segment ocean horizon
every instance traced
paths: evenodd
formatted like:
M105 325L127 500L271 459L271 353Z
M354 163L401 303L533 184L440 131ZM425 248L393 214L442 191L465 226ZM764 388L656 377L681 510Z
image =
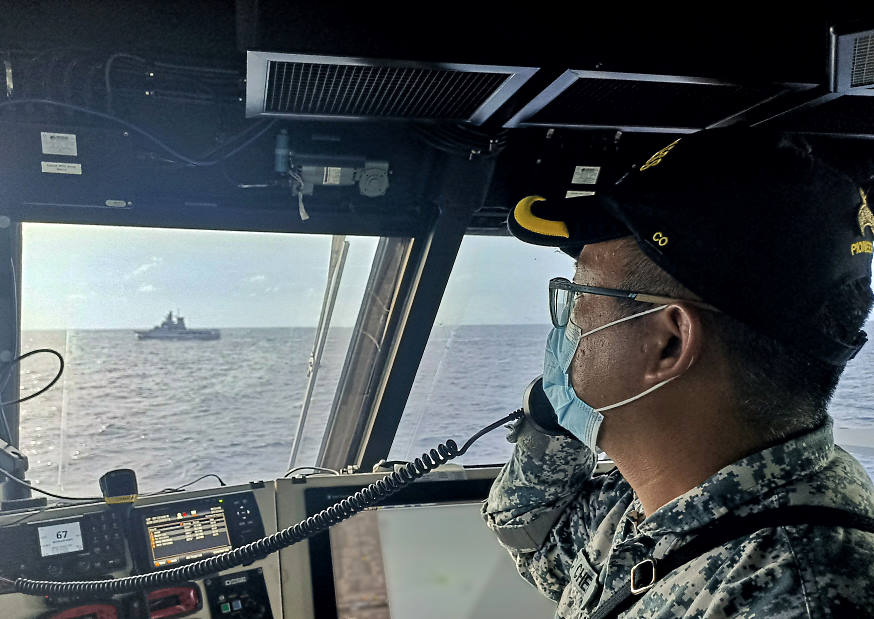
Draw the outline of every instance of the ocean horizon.
M44 488L69 494L99 495L97 480L107 470L132 467L137 472L141 493L176 487L208 473L218 474L227 483L274 479L285 474L307 382L307 373L315 327L232 328L197 325L190 328L220 328L221 340L198 342L138 341L133 328L22 331L21 351L52 347L63 355L67 366L62 380L45 394L21 405L20 447L30 460L29 481ZM543 345L550 325L444 325L434 327L388 458L411 459L447 440L463 441L482 427L519 407L527 383L542 372ZM874 413L870 408L874 346L868 346L848 365L831 406L837 439L865 443L846 446L874 477ZM296 466L314 465L353 328L332 327L329 333ZM512 451L503 430L497 430L480 439L464 457L455 460L463 464L502 464ZM51 355L36 355L21 364L21 395L36 392L56 374L57 360Z

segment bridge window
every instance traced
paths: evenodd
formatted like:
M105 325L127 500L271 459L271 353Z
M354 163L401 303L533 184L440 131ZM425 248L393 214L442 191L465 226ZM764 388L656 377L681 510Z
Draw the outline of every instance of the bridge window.
M331 236L40 224L23 224L21 351L50 346L62 354L68 364L61 382L45 394L21 405L20 444L30 463L29 480L44 488L99 495L97 478L109 469L127 467L137 470L142 492L174 487L208 473L217 473L228 483L280 477L285 471L307 383L309 361L325 290L332 240ZM316 384L298 464L313 464L379 239L347 236L350 246ZM53 378L58 362L49 354L26 359L21 365L21 394L32 393Z
M463 241L390 453L390 459L410 459L448 439L464 440L479 429L521 406L523 391L531 380L541 374L546 337L551 327L548 305L547 283L552 276L573 276L573 260L557 250L526 245L511 237L466 236ZM506 461L512 448L501 431L497 430L480 439L465 456L456 460L468 464L492 464Z

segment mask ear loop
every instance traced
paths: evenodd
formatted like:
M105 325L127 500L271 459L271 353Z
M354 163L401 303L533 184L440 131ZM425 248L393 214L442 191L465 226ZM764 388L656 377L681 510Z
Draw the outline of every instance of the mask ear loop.
M613 409L625 405L645 396L662 387L673 380L674 380L680 376L675 376L659 383L637 395L617 403L604 407L593 409L597 412L601 412Z
M659 383L641 393L620 402L604 407L594 409L595 412L602 412L623 406L645 396L662 387L680 376L676 376ZM591 330L580 335L580 339L594 333L609 327L629 320L665 309L668 305L661 305L611 322Z

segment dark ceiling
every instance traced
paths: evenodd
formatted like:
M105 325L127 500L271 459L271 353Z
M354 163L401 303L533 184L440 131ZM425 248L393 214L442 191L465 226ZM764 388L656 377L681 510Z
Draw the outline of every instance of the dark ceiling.
M502 149L491 188L472 230L500 229L513 198L536 184L537 167L557 142L614 172L675 134L721 124L759 123L814 135L822 152L845 163L863 181L871 177L870 138L874 136L874 97L834 91L830 69L830 28L849 33L872 28L874 14L827 4L781 11L732 4L721 16L712 10L669 14L661 4L644 13L626 3L609 12L580 3L537 3L515 12L508 3L370 3L264 0L45 2L17 0L1 2L0 54L15 66L15 90L7 90L7 101L50 99L104 113L144 128L179 151L198 154L233 142L234 136L264 120L246 119L247 50L309 56L305 70L292 85L326 97L322 110L334 110L335 84L347 69L358 71L358 99L372 97L373 105L359 107L358 122L340 122L323 113L318 119L278 114L299 150L313 154L355 154L392 160L394 197L348 203L349 212L365 213L370 206L397 214L402 202L411 218L419 215L427 189L417 179L416 166L428 166L428 148L467 140L471 157ZM126 155L136 162L126 167L124 178L158 201L153 182L186 194L183 204L270 204L274 194L238 190L271 171L272 141L278 126L234 159L233 165L194 170L150 147L148 140L113 146L112 157L99 164L110 171ZM117 138L118 122L58 105L0 105L0 122L85 126ZM416 109L459 111L450 104L480 83L490 83L469 108L489 100L475 127L460 127L458 118L417 116L402 105L426 80L434 104ZM456 64L534 69L501 92L498 78L487 80L446 68ZM0 171L0 177L18 174L14 158ZM457 81L455 88L442 88L444 74ZM394 105L380 105L391 88ZM269 61L274 73L287 65ZM417 122L393 123L396 116Z

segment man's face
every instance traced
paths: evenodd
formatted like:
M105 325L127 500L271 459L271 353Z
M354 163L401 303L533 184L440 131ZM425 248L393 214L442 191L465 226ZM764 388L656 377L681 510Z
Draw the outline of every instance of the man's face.
M639 340L635 337L646 318L642 317L604 329L581 339L571 362L569 372L571 384L579 397L595 408L616 403L640 392L641 379ZM586 246L578 257L574 281L579 284L615 288L621 288L630 239L618 239ZM625 315L615 299L599 295L583 294L578 297L571 317L583 333L611 322ZM641 310L648 308L642 304Z

